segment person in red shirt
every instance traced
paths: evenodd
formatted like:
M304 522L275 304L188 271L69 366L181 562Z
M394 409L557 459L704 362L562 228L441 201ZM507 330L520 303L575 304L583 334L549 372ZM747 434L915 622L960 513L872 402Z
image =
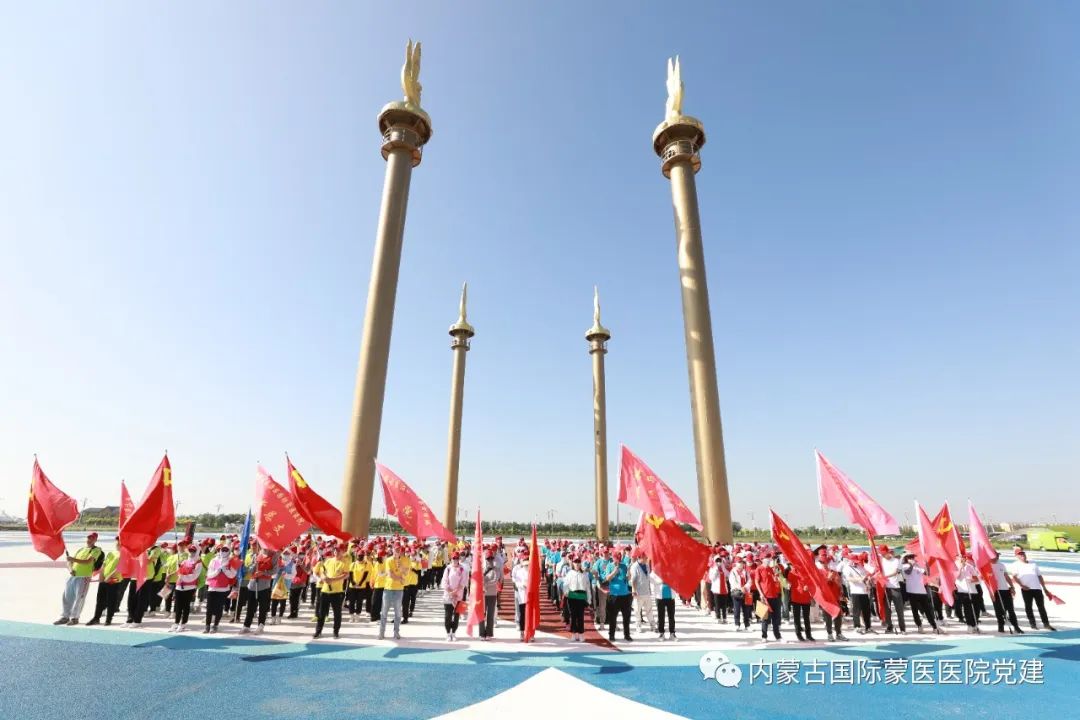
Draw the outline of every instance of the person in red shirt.
M809 617L810 604L812 599L807 582L793 567L788 566L784 572L790 589L790 601L796 635L799 641L813 642Z
M767 553L762 564L755 569L753 574L754 586L762 602L767 603L770 612L762 620L762 640L768 642L768 625L772 623L773 635L776 640L781 640L780 627L781 612L780 593L780 586L775 565L775 560L772 553Z

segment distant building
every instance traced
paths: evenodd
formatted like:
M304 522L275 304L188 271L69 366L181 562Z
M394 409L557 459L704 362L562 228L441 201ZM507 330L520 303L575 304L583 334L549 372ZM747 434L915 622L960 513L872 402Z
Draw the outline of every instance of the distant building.
M91 516L104 517L114 516L119 517L120 511L120 506L106 506L104 507L88 507L82 510L82 514Z

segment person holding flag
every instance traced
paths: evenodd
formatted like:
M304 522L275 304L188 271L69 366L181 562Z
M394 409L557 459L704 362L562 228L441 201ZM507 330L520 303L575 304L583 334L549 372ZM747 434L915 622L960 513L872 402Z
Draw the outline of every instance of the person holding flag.
M992 599L998 626L998 633L1004 634L1006 618L1010 624L1009 634L1023 634L1023 630L1019 626L1013 600L1016 591L1014 581L1008 574L998 552L994 549L990 568L996 587L996 591L992 591Z
M925 617L935 634L944 634L935 621L935 611L928 594L928 587L925 569L916 562L916 554L908 552L903 558L900 567L905 580L905 586L914 621L918 632L923 632L921 617Z
M74 556L65 552L70 575L66 585L62 605L62 616L53 625L77 625L84 605L92 575L103 566L105 555L101 548L96 545L99 534L92 532L87 535L85 546L76 551Z
M120 571L120 558L121 554L118 540L115 548L105 555L101 570L94 615L92 619L87 622L87 626L98 625L101 621L101 616L105 614L105 625L111 625L113 617L119 606L125 586L124 580Z
M444 574L440 588L442 592L442 600L444 608L444 627L447 634L447 642L455 641L459 618L457 603L463 599L468 577L466 569L461 565L459 552L455 551L451 555L451 562Z
M1016 560L1008 567L1008 574L1020 585L1026 613L1031 629L1038 629L1033 611L1033 604L1037 606L1040 618L1045 629L1052 631L1056 630L1049 622L1045 607L1044 594L1053 598L1046 586L1045 581L1037 564L1028 562L1026 552L1021 549L1016 552Z
M207 572L207 596L204 634L216 633L224 612L228 596L234 586L241 564L239 557L234 557L228 545L221 543L216 548L215 557L211 559Z

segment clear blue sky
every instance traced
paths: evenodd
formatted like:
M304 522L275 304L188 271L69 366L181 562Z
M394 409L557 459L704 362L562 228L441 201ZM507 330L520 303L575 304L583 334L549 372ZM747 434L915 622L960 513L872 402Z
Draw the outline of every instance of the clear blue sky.
M1080 452L1080 202L1080 56L1075 45L1080 9L1073 3L700 3L681 14L617 3L358 3L233 2L174 5L7 3L0 25L0 508L22 515L34 451L57 484L93 504L116 504L121 477L139 497L164 448L170 450L181 511L246 508L260 459L280 479L287 449L314 487L338 501L383 172L375 115L400 93L398 77L408 36L423 40L423 101L436 131L413 177L379 455L438 510L442 503L451 361L447 328L455 318L460 283L470 281L470 319L478 329L468 361L460 503L494 518L592 519L591 377L584 332L591 322L591 288L598 283L611 339L608 372L612 517L619 443L627 443L696 508L696 485L670 192L649 142L664 109L665 58L682 55L686 111L704 120L709 138L698 177L734 519L761 523L770 503L794 524L818 520L812 449L818 446L904 522L915 496L933 511L946 498L960 511L969 495L990 519L1073 517Z

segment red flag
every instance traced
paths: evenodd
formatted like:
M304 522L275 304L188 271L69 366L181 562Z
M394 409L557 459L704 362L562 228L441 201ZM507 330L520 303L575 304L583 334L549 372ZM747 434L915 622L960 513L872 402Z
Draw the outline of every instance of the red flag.
M938 576L940 583L940 588L944 601L950 606L954 605L955 578L956 574L954 558L945 547L941 538L921 506L916 500L915 504L918 520L918 538L922 556L926 559L931 573Z
M824 576L817 570L814 557L791 528L774 512L770 510L772 521L772 538L802 580L806 582L812 595L824 612L831 617L837 617L841 611L835 586L827 582Z
M640 546L642 551L649 559L656 574L682 597L688 597L693 595L708 566L711 551L709 547L693 539L682 530L675 521L650 514L646 514Z
M386 467L377 462L376 466L381 480L387 513L396 517L402 528L419 539L425 539L433 536L452 543L457 537L441 524L424 501L399 477Z
M483 537L481 527L480 513L478 508L477 512L472 557L472 566L470 574L470 600L466 631L469 636L473 636L473 628L483 621L485 610L484 579Z
M120 551L120 557L118 565L118 569L122 577L127 578L136 577L138 562L127 549L121 546ZM134 504L124 481L121 481L121 501L119 515L118 532L130 516L134 511Z
M295 501L296 506L301 515L311 524L317 527L324 533L348 541L353 537L342 529L342 513L310 487L286 454L287 462L287 472L289 479L291 493Z
M524 642L529 642L534 638L536 630L540 623L540 575L539 550L537 540L536 527L533 523L529 558L524 630Z
M62 535L64 529L70 525L78 518L79 512L76 500L59 490L45 475L35 457L32 473L32 479L29 495L27 514L27 522L33 546L38 551L55 560L65 553L66 547Z
M122 525L119 532L120 545L127 548L134 556L144 553L157 542L161 535L173 529L175 525L175 507L173 503L171 466L167 454L158 466L142 499Z
M829 462L819 451L815 451L818 475L819 498L822 505L843 510L852 522L858 525L871 535L899 535L899 527L898 522L863 490L841 471Z
M259 504L255 517L256 527L254 534L261 546L275 552L279 551L298 537L309 528L310 524L300 513L288 491L275 481L262 466L257 466L256 494Z
M995 593L998 589L996 579L992 570L992 566L997 556L997 552L993 547L987 532L970 500L968 504L969 518L969 536L971 547L972 558L990 592ZM997 597L992 594L991 597Z
M934 519L932 524L944 547L952 559L965 553L965 545L952 519L947 501Z
M699 531L702 531L702 524L680 497L637 456L626 447L622 445L620 467L620 484L618 502L630 505L650 514L690 525Z

